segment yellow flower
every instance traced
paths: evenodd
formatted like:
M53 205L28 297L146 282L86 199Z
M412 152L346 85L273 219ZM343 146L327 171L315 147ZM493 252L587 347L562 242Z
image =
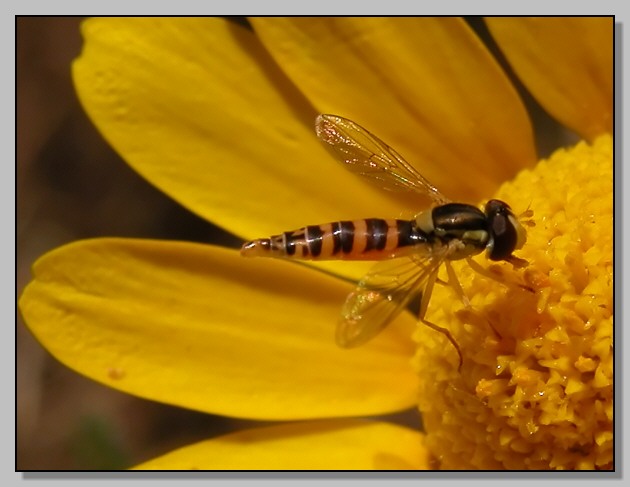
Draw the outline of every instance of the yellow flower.
M612 467L611 143L612 79L612 19L494 19L488 25L515 71L543 106L588 141L524 172L497 193L519 213L531 206L534 224L520 256L530 262L525 270L499 265L500 283L456 266L473 308L464 309L449 290L437 285L427 318L451 329L465 356L461 373L445 337L423 327L407 312L371 343L352 351L336 349L332 336L341 304L352 286L339 277L359 278L367 266L339 262L305 266L279 261L241 259L237 251L190 243L104 238L73 243L46 254L34 266L34 277L19 302L25 321L41 343L64 364L97 381L141 397L206 412L242 418L286 421L278 425L239 432L186 447L139 466L156 469L273 469L608 468ZM530 122L513 86L473 32L460 19L253 18L253 32L223 19L93 19L84 24L85 47L73 70L78 95L102 134L136 171L190 210L245 238L260 237L312 223L373 216L394 217L407 208L417 211L426 203L384 193L356 178L330 159L312 134L316 113L335 113L355 120L391 144L452 199L473 202L489 197L522 168L533 167L536 160ZM377 420L357 419L400 410L417 405L425 416L425 433Z
M529 229L527 245L517 254L531 263L525 271L499 268L505 287L471 271L469 267L455 263L472 303L472 312L465 310L441 287L434 292L432 321L448 327L464 353L464 366L460 374L452 364L458 361L446 340L422 326L415 332L418 349L414 362L420 381L419 405L427 433L426 444L430 451L440 458L440 467L450 469L585 469L608 468L612 467L612 369L613 361L612 338L612 140L604 134L591 147L582 142L570 150L559 150L549 160L540 162L534 171L522 171L513 182L504 185L497 196L506 199L517 208L535 208L535 227Z

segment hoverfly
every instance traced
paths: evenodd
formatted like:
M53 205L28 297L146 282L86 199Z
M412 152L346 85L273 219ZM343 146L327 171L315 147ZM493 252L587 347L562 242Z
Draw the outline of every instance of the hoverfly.
M438 272L443 263L447 269L448 281L464 302L468 303L450 261L464 259L479 273L490 274L470 258L485 250L487 258L493 261L506 261L520 267L526 262L512 255L514 251L520 249L526 241L526 231L507 204L499 200L488 200L483 211L474 206L450 201L388 145L367 130L350 120L334 115L325 114L317 117L315 127L317 136L345 167L389 190L411 191L429 196L435 205L410 220L372 218L307 226L296 230L247 242L242 246L241 253L245 257L261 256L307 260L379 260L346 299L336 331L336 343L342 347L352 347L363 344L378 334L416 298L420 297L419 321L445 335L458 352L461 366L463 361L460 349L448 330L426 320L425 316L434 284L439 281Z

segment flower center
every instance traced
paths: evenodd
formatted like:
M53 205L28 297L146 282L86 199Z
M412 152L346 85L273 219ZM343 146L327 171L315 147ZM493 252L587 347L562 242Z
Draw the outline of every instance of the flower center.
M533 226L527 226L527 243L514 255L528 262L522 267L493 263L480 256L474 260L494 275L495 280L472 270L464 261L452 263L471 305L465 306L448 286L435 286L426 319L449 330L462 350L463 360L462 372L457 371L458 356L442 335L420 324L414 338L418 344L414 364L421 381L419 403L427 434L427 444L443 468L518 469L582 469L609 468L612 464L612 325L613 319L612 272L612 138L606 134L590 145L583 142L568 150L562 149L502 187L495 197L509 203L517 216L531 208Z

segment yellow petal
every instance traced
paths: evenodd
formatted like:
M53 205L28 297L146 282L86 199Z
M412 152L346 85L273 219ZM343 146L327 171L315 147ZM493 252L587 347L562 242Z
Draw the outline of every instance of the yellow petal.
M408 326L414 323L409 315L369 345L355 350L341 350L334 345L334 325L349 285L342 281L291 263L267 260L244 260L234 251L194 244L120 239L96 239L69 244L45 255L34 266L34 279L27 287L19 303L25 321L42 345L64 364L97 381L138 396L201 411L237 417L260 419L296 419L375 414L403 409L413 404L416 381L408 364L412 351Z
M525 111L514 89L487 50L461 19L449 18L291 18L250 18L258 35L280 65L319 111L335 113L353 119L373 132L397 150L449 196L474 201L492 194L501 181L514 175L519 168L536 162L531 128Z
M179 449L135 467L144 470L417 470L430 468L429 454L424 448L422 435L410 429L386 423L348 419L344 420L320 421L280 425L248 430L205 441Z
M547 111L565 125L579 133L582 137L592 140L598 135L612 132L613 17L590 18L586 17L512 17L506 18L494 17L487 19L488 27L516 72L530 91Z
M82 54L73 65L74 82L83 106L104 136L129 164L148 180L189 209L240 236L251 239L326 221L373 216L396 217L401 209L388 195L361 181L332 159L316 138L314 131L315 111L281 72L251 32L224 19L201 18L109 18L88 20L84 25L85 44Z

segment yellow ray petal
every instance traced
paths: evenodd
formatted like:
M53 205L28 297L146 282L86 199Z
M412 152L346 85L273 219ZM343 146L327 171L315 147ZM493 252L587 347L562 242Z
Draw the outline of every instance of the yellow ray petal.
M64 364L97 381L138 396L211 413L254 419L295 419L374 414L403 409L414 403L416 381L408 364L412 351L409 328L395 327L369 345L355 350L341 350L334 345L334 327L349 284L299 265L271 260L244 260L234 251L194 244L120 239L96 239L69 244L45 255L34 266L34 278L20 299L20 308L29 328L46 348ZM413 325L411 316L399 320L402 327Z
M514 89L489 53L463 21L452 18L292 18L254 18L250 19L262 41L288 75L319 110L351 118L372 131L395 148L449 196L475 201L492 193L501 181L514 175L518 168L536 162L531 128L525 111Z
M179 449L140 465L135 469L152 470L418 470L430 468L429 453L423 448L423 435L410 429L386 423L348 419L288 424L254 429L231 434L202 442Z
M591 141L598 135L612 131L613 23L612 17L591 18L587 17L511 17L507 18L495 17L487 19L488 27L516 72L527 87L547 111L565 125Z
M313 127L316 113L279 70L251 32L224 19L198 18L110 18L90 20L84 24L85 45L82 54L73 65L74 82L83 106L104 136L135 170L189 209L240 236L250 239L332 220L373 216L395 217L401 209L387 195L360 181L331 158L316 138Z

